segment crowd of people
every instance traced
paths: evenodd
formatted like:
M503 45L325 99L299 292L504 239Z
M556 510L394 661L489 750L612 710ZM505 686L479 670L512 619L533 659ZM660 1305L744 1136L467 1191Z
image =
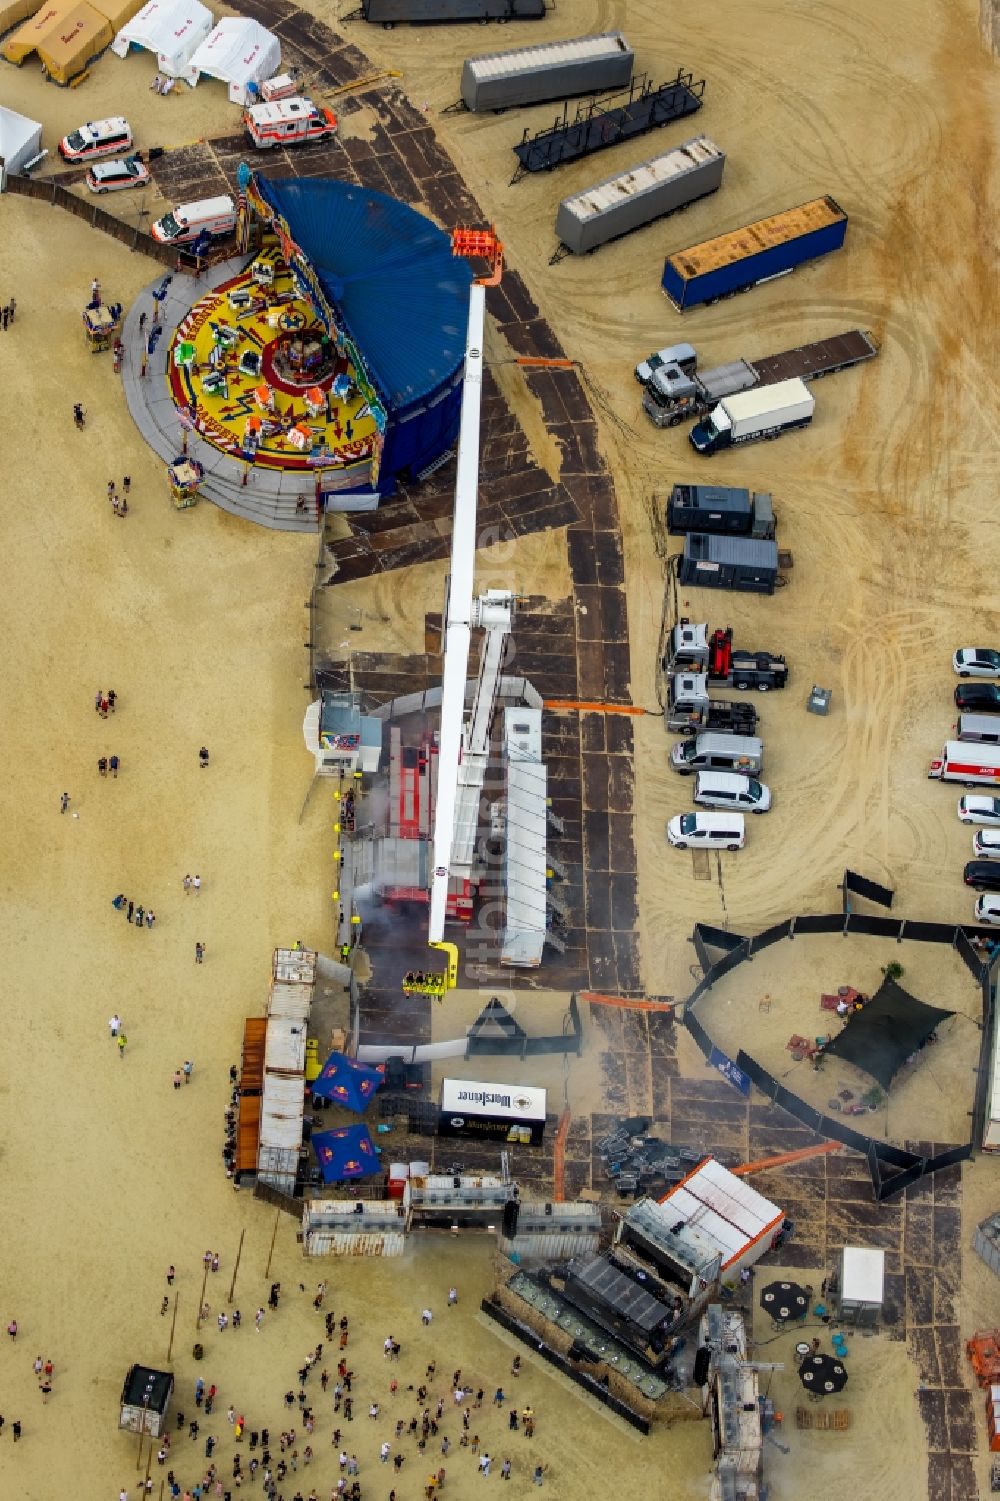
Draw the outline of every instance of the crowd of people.
M195 1379L191 1393L193 1416L181 1394L160 1438L153 1440L150 1470L159 1469L172 1501L228 1501L245 1485L260 1485L267 1501L362 1501L376 1492L379 1501L410 1501L420 1492L429 1501L457 1480L460 1488L472 1475L543 1484L548 1468L535 1451L536 1413L530 1401L514 1402L503 1386L480 1376L470 1381L461 1368L441 1368L428 1344L426 1308L410 1349L389 1332L382 1340L382 1374L361 1379L351 1360L359 1340L369 1341L371 1333L354 1329L350 1314L326 1307L327 1283L322 1280L311 1295L300 1282L299 1293L311 1298L312 1311L323 1317L323 1336L300 1361L282 1396L274 1395L274 1413L250 1413L206 1376ZM283 1297L280 1281L271 1283L266 1308L258 1307L253 1323L258 1335L277 1313ZM239 1309L217 1315L219 1333L248 1327ZM143 1479L137 1491L123 1486L120 1501L133 1501L152 1487ZM518 1354L507 1368L520 1393L522 1361ZM205 1251L205 1270L219 1271L220 1253ZM458 1306L458 1291L451 1287L447 1299L448 1314ZM200 1316L211 1325L212 1308L205 1302ZM190 1444L199 1444L198 1465L192 1465ZM175 1286L176 1269L168 1267L167 1288ZM365 1365L371 1373L373 1349L365 1349Z

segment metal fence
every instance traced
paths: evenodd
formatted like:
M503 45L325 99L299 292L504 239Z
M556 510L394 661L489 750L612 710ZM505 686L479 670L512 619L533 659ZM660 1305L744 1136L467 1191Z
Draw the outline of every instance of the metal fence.
M155 240L142 229L125 223L98 205L79 196L52 179L35 179L11 174L6 178L6 191L22 196L48 202L87 222L93 227L124 244L132 251L139 251L171 269L196 275L212 262L213 257L196 257L187 252ZM231 247L226 247L225 256L232 255Z
M928 1158L868 1136L812 1106L777 1081L771 1073L741 1049L734 1060L763 1094L813 1131L861 1152L868 1161L874 1196L878 1202L893 1197L920 1178L970 1158L983 1137L992 1080L990 1066L1000 951L984 964L965 929L949 924L903 920L848 912L836 914L812 914L793 917L751 938L699 923L691 936L703 975L683 1004L683 1023L704 1057L708 1057L713 1045L710 1035L694 1013L698 1002L714 983L752 955L786 937L793 940L797 934L855 934L947 944L956 950L982 991L982 1032L969 1142ZM850 888L888 907L891 893L849 872ZM725 951L715 962L710 954L712 948ZM887 1175L882 1170L887 1164L900 1170Z

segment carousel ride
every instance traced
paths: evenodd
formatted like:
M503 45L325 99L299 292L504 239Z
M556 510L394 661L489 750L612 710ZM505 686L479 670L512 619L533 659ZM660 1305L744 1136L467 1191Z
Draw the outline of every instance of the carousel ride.
M376 420L349 357L339 349L292 274L276 243L267 246L245 269L201 298L177 327L169 350L168 381L174 401L203 439L230 456L259 467L284 470L344 469L370 461L376 439Z

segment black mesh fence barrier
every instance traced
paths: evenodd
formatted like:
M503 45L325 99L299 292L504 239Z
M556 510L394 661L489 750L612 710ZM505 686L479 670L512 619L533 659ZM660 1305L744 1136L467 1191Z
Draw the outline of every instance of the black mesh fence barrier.
M984 968L986 967L982 956L973 945L965 932L960 929L955 933L954 944L956 950L977 982L981 984Z
M822 933L838 933L844 931L845 925L845 918L842 914L801 915L796 917L792 920L791 938L799 934Z
M696 931L707 945L727 951L735 949L747 941L743 936L731 933L726 930L699 922L696 926Z
M750 956L790 936L793 919L786 919L785 921L755 936L750 939Z
M893 890L862 876L856 872L846 869L844 876L844 886L846 891L851 892L884 907L889 908L893 905L894 894Z
M915 941L953 944L957 931L954 925L921 921L907 920L903 926L903 936L906 940Z
M849 913L845 920L845 932L892 938L898 941L902 936L904 925L901 921L876 915Z
M685 1007L684 1024L703 1055L707 1058L711 1052L712 1044L711 1040L704 1028L689 1008Z

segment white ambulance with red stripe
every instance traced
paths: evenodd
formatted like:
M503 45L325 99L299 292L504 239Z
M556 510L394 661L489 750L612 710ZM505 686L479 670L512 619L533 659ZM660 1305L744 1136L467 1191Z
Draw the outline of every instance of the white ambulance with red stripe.
M244 128L252 143L261 150L311 140L326 140L333 136L337 128L337 118L331 110L315 106L310 99L297 97L270 103L257 104L245 109L243 116Z
M928 778L961 782L968 786L981 785L1000 785L1000 747L965 741L949 741L945 745L940 758L932 760L928 772Z

